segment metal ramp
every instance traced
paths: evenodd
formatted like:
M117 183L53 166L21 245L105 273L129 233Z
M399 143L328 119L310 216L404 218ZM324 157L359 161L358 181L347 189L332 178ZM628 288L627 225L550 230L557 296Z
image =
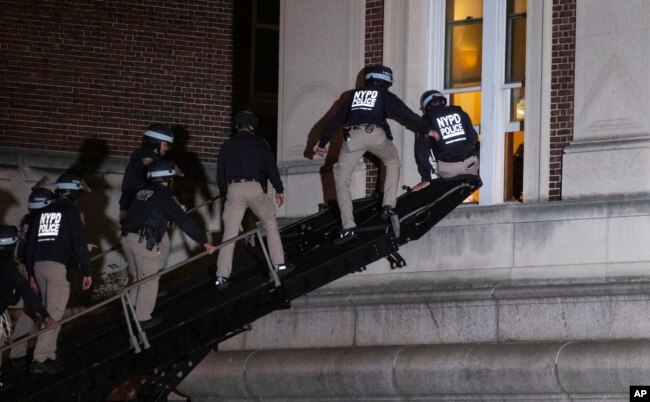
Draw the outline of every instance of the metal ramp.
M168 295L159 299L154 314L162 318L162 323L146 331L145 339L130 334L125 323L124 307L116 299L65 324L60 334L58 353L65 366L63 373L49 376L29 374L29 367L4 370L0 380L0 401L104 401L114 389L127 381L139 381L140 385L137 397L128 400L165 401L173 389L218 343L249 329L255 320L277 310L289 308L291 301L350 273L362 271L371 263L386 257L394 269L406 265L398 251L401 245L418 239L482 185L479 177L468 176L434 180L430 186L416 193L410 191L399 197L396 209L400 218L400 235L396 238L390 224L380 218L380 200L371 197L354 202L355 217L359 230L357 239L339 246L333 246L331 240L338 235L339 215L334 206L281 229L287 262L297 266L294 271L281 278L279 286L269 273L265 248L258 242L236 253L231 284L227 290L217 291L213 283L215 257L199 256L190 259L209 267L182 277L167 287Z

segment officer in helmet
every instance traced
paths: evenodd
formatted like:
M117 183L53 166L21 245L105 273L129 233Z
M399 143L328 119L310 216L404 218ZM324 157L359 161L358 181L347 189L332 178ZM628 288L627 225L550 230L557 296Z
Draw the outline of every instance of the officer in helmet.
M381 213L382 218L395 220L396 216L393 208L396 203L400 165L397 148L391 143L392 138L386 118L397 119L417 133L425 134L430 130L423 120L412 111L395 95L388 90L393 81L392 69L382 65L374 65L365 68L365 83L363 87L353 91L352 95L337 111L324 127L318 143L314 148L315 154L324 158L327 152L327 145L332 135L343 126L345 141L341 149L338 161L333 168L338 203L341 214L342 228L339 238L334 240L334 244L340 244L356 238L355 227L350 189L351 176L357 163L367 151L380 158L386 167L386 175L384 181L383 209Z
M16 263L14 259L14 250L18 241L18 231L15 226L1 225L0 228L0 345L10 338L11 321L7 313L7 308L18 303L21 297L25 304L29 306L43 318L43 325L48 328L54 328L59 325L50 315L37 296L30 287L26 279L19 271ZM16 337L23 335L14 333ZM22 349L26 349L23 345Z
M147 167L154 161L164 156L170 148L174 138L172 130L170 126L164 123L153 123L146 128L143 134L140 148L139 148L131 154L130 159L124 174L122 185L122 193L119 201L120 209L120 220L124 219L134 195L139 190L147 185L146 171Z
M286 274L293 268L285 264L284 253L276 218L276 209L274 203L266 194L266 182L268 177L275 190L275 200L279 208L284 202L284 189L274 157L268 144L261 138L254 135L259 120L252 112L243 110L237 113L234 120L236 131L232 138L225 141L221 146L217 162L217 184L222 194L227 194L222 216L224 227L222 241L226 241L238 235L240 226L245 213L248 207L259 218L267 232L267 242L271 259L278 273ZM231 271L235 244L228 244L220 250L217 263L216 284L219 289L227 288Z
M59 321L63 316L70 294L70 285L67 279L67 263L74 258L83 274L82 289L87 290L92 286L92 280L89 265L90 261L83 224L75 202L87 188L78 174L71 172L63 173L57 180L55 193L58 197L55 201L35 212L33 223L34 227L30 230L27 251L27 268L30 275L34 277L46 307L54 320ZM38 337L34 351L34 359L31 366L31 373L55 374L63 370L63 366L56 354L58 338L60 327L42 334Z
M122 236L121 243L127 258L129 273L139 281L162 270L171 247L167 230L169 223L173 222L192 239L203 246L208 254L212 254L216 248L208 242L207 237L187 215L173 197L172 190L173 179L177 174L177 169L173 161L158 159L150 164L148 168L149 184L135 193L127 214L122 224ZM151 317L157 298L159 279L155 278L131 290L130 297L135 304L136 316L143 330L153 327L161 321L160 317Z
M26 282L29 278L26 271L22 272L27 265L27 244L29 237L29 230L37 225L32 223L36 212L49 205L54 201L56 197L54 193L47 188L39 187L35 187L31 192L28 199L28 213L22 218L18 232L18 241L16 247L18 260L20 263L19 272L24 275ZM34 328L35 322L38 318L28 304L25 309L23 299L11 310L15 321L13 337L18 338L31 332ZM27 352L26 344L24 343L11 349L10 358L13 365L24 364L24 360ZM38 287L33 277L31 277L30 284L33 291L38 292Z
M417 191L428 186L431 180L435 178L434 172L442 178L448 178L460 175L478 175L479 163L479 145L478 136L468 115L461 107L453 105L447 105L447 100L443 94L436 90L428 90L422 94L420 101L423 117L431 129L427 135L417 135L415 143L415 156L422 182L415 186L412 190Z
M56 199L55 193L48 189L43 187L33 188L28 199L28 212L21 221L19 232L19 238L17 246L17 255L19 260L23 265L27 266L27 241L29 237L29 231L30 227L33 227L32 222L36 212L49 205Z

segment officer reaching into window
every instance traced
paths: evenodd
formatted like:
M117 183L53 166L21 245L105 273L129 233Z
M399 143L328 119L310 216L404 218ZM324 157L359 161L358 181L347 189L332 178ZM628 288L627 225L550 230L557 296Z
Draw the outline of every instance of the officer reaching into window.
M212 254L216 248L208 242L207 237L185 213L172 194L173 178L178 173L175 165L171 160L159 159L149 164L148 173L150 184L135 193L127 214L122 224L122 236L121 243L127 258L129 273L139 281L158 272L163 269L170 249L170 243L167 231L168 225L173 222L192 239L203 246L208 254ZM152 317L157 297L159 279L155 278L132 289L129 295L135 306L136 316L142 329L147 329L156 325L161 321L160 317Z
M434 177L434 171L432 153L437 167L437 174L444 179L464 174L471 175L478 175L479 163L479 145L478 136L467 113L459 106L447 105L447 100L439 91L429 90L422 94L420 102L424 117L431 129L428 135L417 135L415 142L415 155L422 182L414 187L412 191L418 191L428 186Z
M286 274L293 268L285 264L284 253L276 218L276 208L266 193L267 176L276 191L275 199L279 207L284 203L283 184L274 157L268 144L261 138L254 135L258 122L257 118L251 111L239 111L235 117L236 134L222 144L217 163L217 183L222 194L227 194L222 217L224 225L223 238L224 242L238 235L240 226L247 208L250 208L262 223L267 233L267 241L271 259L278 273ZM220 290L228 287L233 262L234 244L228 244L220 250L217 263L216 284Z
M48 328L56 328L58 324L49 314L37 296L30 287L28 281L19 271L16 263L14 259L14 252L18 239L18 229L14 226L2 225L0 228L0 346L9 338L10 334L11 323L6 314L6 309L10 306L17 304L21 297L25 305L29 306L42 317L44 326ZM18 334L14 333L13 336L20 336L25 334ZM21 349L26 349L23 345Z
M27 251L27 266L30 276L35 279L46 307L52 318L58 322L62 319L70 294L70 285L66 277L66 265L73 256L83 274L82 290L91 288L92 280L89 265L90 260L82 221L79 213L74 204L82 192L87 188L77 173L68 172L60 176L57 180L55 193L58 197L54 202L38 211L33 220L35 227L30 230ZM56 351L60 326L42 334L38 337L34 351L34 359L31 366L31 373L55 374L63 370L63 365L57 358Z
M147 185L146 170L151 163L165 155L173 142L173 133L171 129L167 124L161 123L153 123L147 127L143 134L140 147L130 155L130 159L124 174L122 185L122 193L119 201L120 209L120 220L124 219L127 213L129 207L136 192Z
M357 163L364 153L368 151L380 158L386 167L386 176L384 180L384 189L382 218L394 220L396 216L393 208L396 203L400 165L397 148L393 144L386 118L399 119L419 133L427 133L429 129L423 120L412 111L395 95L388 90L393 81L392 69L382 65L376 65L365 68L365 86L354 91L352 97L344 103L324 127L318 143L314 148L315 154L324 158L327 152L326 146L334 132L343 126L345 134L345 141L341 149L338 161L334 167L334 177L339 208L341 212L342 229L339 238L334 240L334 244L340 244L356 238L354 219L350 188L351 177Z

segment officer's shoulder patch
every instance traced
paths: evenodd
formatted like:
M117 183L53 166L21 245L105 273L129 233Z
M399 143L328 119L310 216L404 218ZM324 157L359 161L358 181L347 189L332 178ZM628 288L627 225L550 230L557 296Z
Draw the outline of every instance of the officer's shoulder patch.
M153 158L149 157L143 157L142 160L144 166L147 166L151 164L154 160Z

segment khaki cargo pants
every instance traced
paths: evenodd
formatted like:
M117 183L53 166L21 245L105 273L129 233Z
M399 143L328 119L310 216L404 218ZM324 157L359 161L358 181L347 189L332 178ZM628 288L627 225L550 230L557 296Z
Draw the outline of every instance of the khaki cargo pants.
M164 268L165 262L170 250L170 242L168 234L166 232L159 244L154 246L152 250L147 250L146 245L147 241L143 238L141 243L139 234L129 232L126 236L122 237L121 242L128 264L128 269L129 273L135 280L139 281L149 276L157 273ZM158 292L159 282L159 277L146 282L139 286L129 291L129 297L134 305L136 316L138 321L145 321L151 319L151 315L155 307Z
M227 197L222 216L224 226L222 242L224 242L239 235L239 231L246 209L250 208L263 225L267 233L267 243L271 260L274 265L284 264L284 253L276 217L276 209L272 199L263 191L260 183L255 181L232 183L228 186ZM235 243L221 247L217 261L217 276L229 278L231 274Z
M39 288L44 305L53 320L60 321L63 317L68 301L70 293L70 285L66 277L67 273L65 265L51 261L39 261L34 263L34 275ZM56 360L57 341L61 326L56 327L58 328L51 329L39 335L35 346L33 359L43 363L46 359Z
M365 152L370 152L381 160L386 167L386 176L384 180L384 188L383 205L394 207L396 203L400 166L398 152L395 146L386 136L384 130L377 126L370 132L366 132L366 125L360 125L350 130L350 140L344 142L337 162L333 169L338 204L340 210L343 230L356 227L354 220L350 186L352 174L357 163L362 157Z
M451 178L460 175L478 175L479 161L477 156L474 155L469 157L462 161L456 162L449 162L437 161L437 173L440 177L445 178Z

